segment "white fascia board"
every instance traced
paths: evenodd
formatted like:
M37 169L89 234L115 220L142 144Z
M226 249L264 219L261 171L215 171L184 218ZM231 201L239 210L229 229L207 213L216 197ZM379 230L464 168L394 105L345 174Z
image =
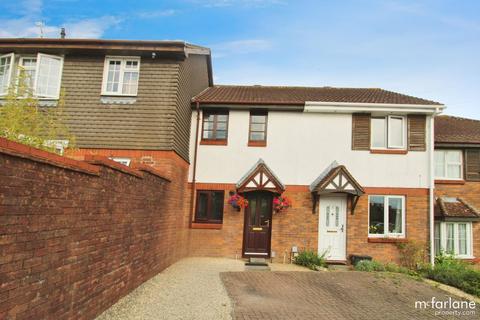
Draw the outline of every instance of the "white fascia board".
M306 101L305 104L304 112L319 113L348 113L361 112L404 113L412 114L412 113L436 115L440 114L446 108L445 105L431 105L409 104L398 104L376 103L355 103L333 102L312 102Z

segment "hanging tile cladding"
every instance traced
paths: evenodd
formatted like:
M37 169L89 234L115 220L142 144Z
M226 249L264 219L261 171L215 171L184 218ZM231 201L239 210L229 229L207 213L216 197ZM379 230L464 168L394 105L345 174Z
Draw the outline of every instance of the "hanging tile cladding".
M207 88L209 84L207 61L207 56L191 55L187 59L180 64L178 87L178 91L177 106L175 116L174 141L174 148L184 159L188 159L189 153L189 146L191 118L191 98Z
M69 119L68 124L77 141L77 146L81 148L97 148L159 150L173 150L174 130L177 97L178 77L180 66L178 61L156 60L145 58L141 59L138 93L135 103L126 105L114 104L104 104L100 102L104 61L104 56L67 55L65 58L62 85L65 91L65 108Z

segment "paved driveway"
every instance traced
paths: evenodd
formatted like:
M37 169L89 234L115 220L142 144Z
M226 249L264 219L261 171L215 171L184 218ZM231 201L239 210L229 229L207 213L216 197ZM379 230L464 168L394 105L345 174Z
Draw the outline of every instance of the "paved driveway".
M353 319L357 320L390 319L480 319L480 310L476 310L478 315L436 315L433 309L423 310L415 309L415 300L431 301L433 297L441 301L448 300L446 293L423 282L413 280L405 276L397 274L352 272L229 272L220 274L234 305L234 318L247 320L260 319ZM450 311L455 309L444 309Z

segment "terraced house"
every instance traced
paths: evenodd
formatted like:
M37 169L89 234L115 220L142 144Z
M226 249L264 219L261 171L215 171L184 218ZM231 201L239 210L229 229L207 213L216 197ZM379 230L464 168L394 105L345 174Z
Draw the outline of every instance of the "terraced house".
M82 159L89 155L104 156L132 168L151 166L163 172L173 182L167 192L170 230L165 236L176 240L172 258L190 255L269 258L288 261L300 250L311 249L326 257L331 263L347 263L351 255L368 255L382 261L396 261L400 258L397 244L412 241L453 252L460 257L472 259L478 255L477 224L478 189L476 183L479 174L478 127L467 120L437 117L445 107L440 103L380 89L318 87L214 86L209 49L179 41L142 41L67 39L0 39L0 96L5 94L21 68L29 77L29 85L44 108L55 108L63 92L69 129L76 137L76 148L65 152L71 158ZM459 130L477 130L475 135L458 136ZM68 141L58 141L59 148L68 147Z
M451 252L459 258L478 261L480 254L480 212L477 208L480 208L480 121L471 119L447 116L441 116L435 119L435 193L436 197L435 214L435 252Z

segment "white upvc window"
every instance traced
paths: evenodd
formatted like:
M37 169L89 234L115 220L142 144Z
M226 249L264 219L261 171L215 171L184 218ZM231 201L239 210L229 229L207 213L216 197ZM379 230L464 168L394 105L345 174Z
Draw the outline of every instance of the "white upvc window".
M61 79L63 68L63 57L39 53L34 57L20 57L18 61L17 74L22 71L24 71L26 76L26 84L34 96L41 99L59 99L61 84ZM12 54L0 56L0 96L6 94L13 80L13 69L14 55Z
M405 116L390 115L388 116L383 116L379 117L375 116L371 118L371 149L406 149L406 120Z
M105 59L103 79L102 90L102 95L110 95L133 96L137 96L140 65L140 57L117 57L107 56Z
M369 237L396 237L400 238L405 237L405 196L369 195Z
M462 150L435 150L435 179L453 180L457 180L462 179L463 174L462 155Z
M11 82L13 69L14 55L13 53L9 53L11 54L0 55L0 96L3 96L7 94Z
M435 222L435 254L445 253L453 255L458 258L470 259L473 258L472 224L471 222Z
M131 159L129 158L124 158L114 157L109 158L114 161L122 164L126 166L129 166L131 161Z
M37 64L37 56L26 56L24 57L20 57L18 62L17 71L18 69L17 76L19 79L23 74L25 89L24 87L25 92L21 93L18 87L17 89L20 94L26 94L26 92L30 92L32 95L35 87L35 83Z

